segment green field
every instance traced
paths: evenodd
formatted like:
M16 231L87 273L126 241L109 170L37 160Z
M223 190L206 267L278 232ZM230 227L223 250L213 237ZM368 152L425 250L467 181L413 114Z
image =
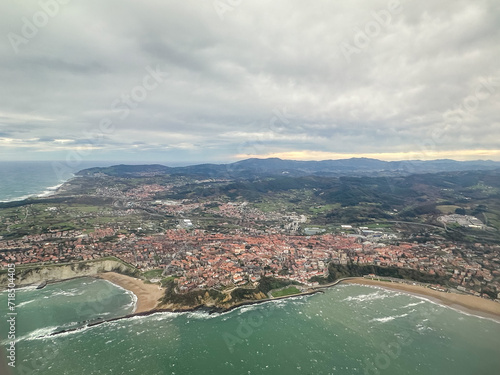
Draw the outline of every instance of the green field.
M280 297L297 294L301 292L299 289L294 286L291 286L280 290L271 292L272 296L275 297Z
M455 213L455 210L461 207L454 205L439 205L435 207L444 214L450 214Z
M145 272L141 275L147 279L158 278L162 277L163 269L154 269Z

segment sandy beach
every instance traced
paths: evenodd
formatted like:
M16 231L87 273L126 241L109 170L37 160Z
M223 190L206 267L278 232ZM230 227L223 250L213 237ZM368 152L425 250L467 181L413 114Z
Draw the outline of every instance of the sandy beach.
M406 292L410 294L421 296L440 304L444 305L466 312L466 313L494 319L500 321L500 303L470 295L465 295L453 293L448 293L436 291L422 286L373 280L362 278L357 279L344 280L342 283L353 283L363 285L369 285L382 287L393 290Z
M352 279L342 281L342 283L352 283L356 284L381 287L397 291L402 291L414 295L424 297L434 302L454 308L470 314L493 319L500 321L500 303L475 296L441 292L430 289L422 286L373 280L362 278ZM141 313L153 310L159 305L158 300L163 297L164 290L155 284L146 284L142 280L113 272L106 272L95 276L107 280L132 292L138 297L136 313Z
M140 313L152 310L158 305L158 300L163 297L164 290L160 288L157 284L146 284L142 280L113 272L106 272L95 276L111 282L134 293L137 297L137 307L135 313Z

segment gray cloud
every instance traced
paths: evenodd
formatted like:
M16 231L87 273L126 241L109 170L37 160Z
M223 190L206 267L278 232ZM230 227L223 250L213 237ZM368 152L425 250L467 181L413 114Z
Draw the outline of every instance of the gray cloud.
M0 159L63 159L70 153L92 145L92 150L83 157L90 159L176 161L224 161L246 156L289 155L300 150L302 158L357 154L401 158L406 151L419 158L453 157L462 158L490 158L500 160L499 138L500 46L500 10L495 0L465 1L402 1L394 12L387 1L336 2L321 0L310 3L298 1L243 1L220 17L211 1L197 3L151 0L143 2L74 0L62 6L29 38L23 33L24 17L29 20L43 11L39 3L7 0L0 4L0 71L2 108L0 112ZM112 121L112 129L99 129L104 118ZM25 38L26 43L12 44L15 37ZM40 2L54 4L57 0Z

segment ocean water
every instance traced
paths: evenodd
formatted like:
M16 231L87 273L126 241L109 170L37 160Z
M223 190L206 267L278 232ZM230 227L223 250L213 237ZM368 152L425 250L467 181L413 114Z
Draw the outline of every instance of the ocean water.
M16 296L16 308L19 323L16 328L17 337L21 341L63 330L82 326L90 322L96 321L100 318L107 319L125 315L131 313L135 307L136 298L134 294L104 280L92 278L78 278L59 283L49 284L44 288L39 290L35 286L31 286L17 289ZM2 291L0 295L1 302L0 311L6 315L7 311L6 291ZM5 338L5 332L0 327L0 337Z
M48 286L42 290L29 289L19 292L18 319L17 365L13 374L175 374L179 375L204 374L315 374L419 374L488 375L500 373L500 323L491 320L465 314L414 296L373 287L348 285L331 288L323 294L292 298L239 308L223 314L209 314L205 312L163 313L114 321L54 336L47 335L60 327L84 326L80 321L100 316L110 317L133 310L133 298L123 290L101 280L79 279ZM6 306L6 292L0 294L0 308ZM5 325L2 321L0 335L5 338Z
M74 177L74 173L86 168L97 167L102 167L120 164L149 164L158 163L173 166L183 166L190 163L155 161L144 162L140 161L82 161L73 162L57 161L0 161L0 202L6 202L20 200L35 196L47 196L51 194L66 181Z
M74 173L80 170L91 167L115 165L120 163L114 162L83 161L76 163L56 162L39 161L41 162L10 162L0 161L0 202L5 202L19 200L27 198L31 196L46 196L52 193L63 183L74 176Z

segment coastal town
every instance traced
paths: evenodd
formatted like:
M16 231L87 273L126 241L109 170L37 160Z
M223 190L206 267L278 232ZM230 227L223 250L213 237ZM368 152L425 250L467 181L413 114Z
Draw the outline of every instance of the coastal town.
M305 180L305 187L291 189L279 179L271 178L254 182L234 181L223 178L193 178L185 176L166 176L159 172L140 169L133 176L121 171L119 166L107 173L125 173L127 177L114 177L103 174L98 168L93 174L68 181L50 198L4 205L0 215L0 268L4 269L10 264L28 266L71 264L113 257L142 272L154 271L155 277L147 281L160 284L164 279L175 280L176 291L180 293L206 289L224 290L255 287L263 277L290 280L309 288L332 280L332 266L351 267L345 276L355 268L358 276L380 272L402 270L397 277L415 281L423 280L437 289L447 289L493 300L500 300L500 246L495 239L497 231L490 221L484 224L477 218L486 208L482 200L468 204L468 210L452 204L451 199L463 199L463 192L450 197L451 190L433 186L434 194L443 194L450 202L431 209L426 206L418 211L407 203L397 205L380 202L379 192L374 203L352 200L351 190L366 179L353 181L344 194L323 189L324 180ZM390 195L387 202L397 202L399 198Z
M282 0L140 1L0 0L2 106L0 110L0 375L492 375L500 373L500 0L462 1L403 0L319 1Z
M154 269L163 269L163 277L176 277L179 292L207 288L223 288L254 283L264 276L290 279L309 286L316 285L315 277L327 277L329 263L340 264L371 265L409 269L432 275L442 276L457 286L458 290L487 298L496 299L500 290L500 284L493 279L500 274L498 266L500 260L488 245L475 244L475 248L469 249L450 242L438 241L385 243L366 236L374 234L364 229L365 235L346 234L298 235L271 234L249 235L236 230L234 234L212 233L203 230L181 228L168 230L160 234L143 236L120 234L112 227L98 228L92 232L74 231L25 236L21 239L0 241L0 263L4 268L10 263L19 264L55 264L90 260L113 256L143 271ZM481 292L486 285L490 293Z

